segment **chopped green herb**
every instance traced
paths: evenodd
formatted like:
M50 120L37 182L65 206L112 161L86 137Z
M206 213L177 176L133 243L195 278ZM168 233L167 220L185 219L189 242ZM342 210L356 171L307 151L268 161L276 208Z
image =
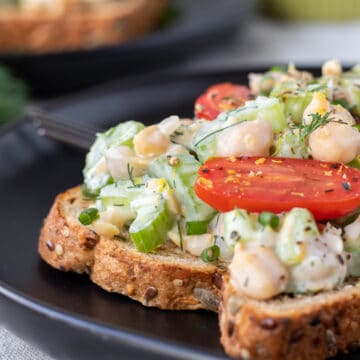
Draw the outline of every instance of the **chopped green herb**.
M99 216L98 209L94 208L89 208L81 212L78 218L81 224L85 225L89 225L93 223L93 221L94 221L99 218Z
M207 226L208 222L206 221L189 221L191 222L186 222L186 234L189 235L198 235L202 234L207 233Z
M279 226L280 222L280 218L275 214L271 212L270 212L265 211L261 212L258 219L259 223L263 225L264 226L269 226L273 229L275 230Z
M130 180L132 184L132 187L128 187L131 188L136 188L140 187L144 185L143 183L136 184L133 174L133 168L128 162L127 167L128 175Z
M345 123L339 120L332 120L334 119L330 117L331 113L329 112L328 112L323 115L321 115L318 113L314 113L310 114L312 120L309 124L303 125L304 124L299 125L300 135L300 141L305 141L306 138L313 132L319 128L323 126L324 126L330 122L335 122L344 124Z
M180 245L180 249L183 250L183 241L180 222L179 220L177 223L178 233L179 233Z
M233 127L242 123L242 122L249 121L247 120L244 120L237 122L230 125L226 127L219 129L216 130L206 135L205 136L195 143L195 146L199 145L202 142L209 137L213 135L229 128Z
M215 245L212 246L207 248L206 248L202 251L201 255L201 259L205 262L211 262L215 261L219 258L220 254L220 250L219 246Z

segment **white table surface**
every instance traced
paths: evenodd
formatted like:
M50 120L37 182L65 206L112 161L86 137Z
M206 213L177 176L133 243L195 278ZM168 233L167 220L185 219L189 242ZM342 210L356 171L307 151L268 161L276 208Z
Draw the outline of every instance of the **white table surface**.
M357 44L360 32L360 21L347 23L296 23L292 24L255 18L241 28L234 43L225 45L211 52L203 53L185 61L179 65L173 66L174 69L189 69L193 70L218 69L229 67L244 66L249 67L253 65L286 63L290 61L301 64L315 65L331 58L339 58L346 64L350 65L360 61L360 48ZM49 360L53 359L35 347L27 343L10 332L0 325L0 360Z

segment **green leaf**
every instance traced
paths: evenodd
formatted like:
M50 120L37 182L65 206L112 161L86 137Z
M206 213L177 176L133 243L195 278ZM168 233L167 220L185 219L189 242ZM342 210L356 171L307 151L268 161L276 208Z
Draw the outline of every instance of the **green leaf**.
M5 68L0 66L0 125L4 123L9 121L14 120L22 116L24 112L24 108L26 104L27 96L27 90L25 84L21 80L17 79Z

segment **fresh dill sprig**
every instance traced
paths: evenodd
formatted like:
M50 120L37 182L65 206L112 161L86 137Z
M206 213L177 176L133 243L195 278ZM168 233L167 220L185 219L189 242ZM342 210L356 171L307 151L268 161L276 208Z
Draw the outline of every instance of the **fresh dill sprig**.
M133 168L128 162L127 167L128 175L133 187L137 188L142 186L145 185L141 183L137 184L136 185L135 180L133 174Z
M216 130L210 133L209 133L195 143L194 146L196 146L200 144L202 142L209 137L210 137L216 134L217 133L221 132L225 130L238 125L249 120L242 120L238 122L237 122L223 128L219 129Z
M177 226L179 235L180 243L180 248L183 252L183 239L181 229L180 221L177 221Z
M330 116L331 114L332 113L328 112L323 115L321 115L318 113L312 113L308 115L312 118L311 123L307 124L302 124L298 126L300 138L301 141L305 141L309 136L312 133L319 128L322 127L331 122L345 123L339 120L335 120Z

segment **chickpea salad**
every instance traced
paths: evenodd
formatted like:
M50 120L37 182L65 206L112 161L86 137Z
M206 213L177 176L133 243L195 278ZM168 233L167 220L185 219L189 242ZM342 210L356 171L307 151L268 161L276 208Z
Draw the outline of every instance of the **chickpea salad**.
M268 299L282 293L314 293L340 287L348 277L360 276L360 123L360 65L344 72L338 60L330 60L322 66L322 76L316 78L309 72L297 70L292 63L287 68L275 67L264 73L249 73L249 87L230 83L214 84L195 101L193 119L171 116L154 125L146 126L137 121L126 121L98 135L87 156L84 171L83 196L94 201L91 206L79 214L79 222L102 235L120 241L129 236L139 252L153 252L167 241L172 241L182 250L199 257L205 262L223 262L229 264L232 285L240 293L255 299Z

